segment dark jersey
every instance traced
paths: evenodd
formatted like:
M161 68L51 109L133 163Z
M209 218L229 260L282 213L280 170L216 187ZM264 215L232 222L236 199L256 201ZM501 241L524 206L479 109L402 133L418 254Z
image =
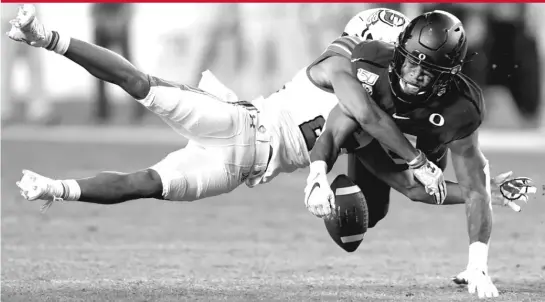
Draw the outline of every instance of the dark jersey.
M442 96L435 95L424 105L420 107L415 107L409 111L401 113L399 110L401 101L393 94L389 78L389 68L394 52L394 46L380 41L364 41L356 46L352 52L352 71L380 108L392 116L400 130L411 139L416 140L416 147L427 154L445 153L447 143L464 138L470 135L481 125L483 118L484 102L481 89L469 78L462 74L457 74Z

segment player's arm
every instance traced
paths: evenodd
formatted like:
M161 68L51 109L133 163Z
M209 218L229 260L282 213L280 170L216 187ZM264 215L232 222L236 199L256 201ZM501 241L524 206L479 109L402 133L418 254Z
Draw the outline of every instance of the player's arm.
M307 184L305 188L305 204L308 210L317 217L321 217L329 215L334 207L334 195L330 187L326 174L330 171L338 157L341 147L347 138L355 131L358 126L356 122L344 114L338 104L330 113L327 119L323 130L316 142L310 154L311 161L309 175L307 178Z
M466 206L467 224L470 241L470 253L469 266L473 265L477 266L481 269L485 269L487 264L488 248L488 243L490 239L492 228L492 213L490 183L490 174L488 162L483 153L481 152L478 141L478 132L476 131L468 137L450 143L449 147L451 151L452 161L460 189L465 200Z
M336 95L339 100L341 109L358 123L361 128L375 138L389 149L400 156L407 162L411 162L419 157L420 153L407 139L399 129L391 117L378 106L371 98L368 92L364 89L359 81L352 75L351 62L341 57L330 57L331 62L328 75Z
M311 165L316 162L320 162L325 163L327 173L331 170L337 159L341 150L341 146L343 146L346 140L356 131L358 124L352 119L345 114L338 104L336 105L330 113L326 121L326 124L321 134L317 140L310 154Z
M525 177L513 177L513 171L498 174L490 180L491 193L492 199L492 205L507 206L516 212L521 212L521 207L515 202L522 202L527 203L531 194L536 194L537 188L532 183L532 179ZM413 175L407 171L403 171L385 176L379 174L378 176L396 190L415 202L420 202L428 204L437 205L436 201L432 196L428 194L423 186L415 180ZM445 199L442 205L451 205L466 204L467 197L460 184L455 182L446 180L447 194Z

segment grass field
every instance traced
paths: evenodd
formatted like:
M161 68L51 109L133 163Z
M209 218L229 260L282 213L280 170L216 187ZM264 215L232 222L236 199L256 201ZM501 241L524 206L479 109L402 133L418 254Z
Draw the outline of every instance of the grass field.
M151 200L142 200L114 206L103 206L75 203L55 204L44 216L38 212L39 205L23 201L15 185L23 168L59 178L88 176L101 170L131 171L151 165L176 146L161 144L153 146L127 144L62 143L3 141L1 162L2 242L2 301L274 301L467 301L471 298L465 288L453 285L449 278L465 267L467 260L467 239L463 206L442 207L414 204L394 193L390 214L376 228L369 231L359 249L351 255L343 251L329 238L322 221L307 213L302 200L306 170L277 178L273 183L254 189L243 187L228 195L192 203L174 203ZM495 224L489 261L490 271L501 295L498 301L545 301L545 204L540 185L538 194L522 212L517 214L506 208L495 207ZM545 183L543 153L487 152L494 174L513 168L520 174L534 178L539 185ZM344 159L335 170L344 171ZM452 179L452 169L447 174Z

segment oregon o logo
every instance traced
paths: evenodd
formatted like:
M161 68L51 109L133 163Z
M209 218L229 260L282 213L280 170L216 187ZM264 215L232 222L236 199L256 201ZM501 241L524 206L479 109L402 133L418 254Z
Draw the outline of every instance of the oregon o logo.
M422 61L426 59L426 55L422 53L421 52L418 56L418 58L421 62Z
M434 113L430 115L429 119L430 123L436 126L440 126L439 127L444 125L445 121L444 117L442 115L435 113Z

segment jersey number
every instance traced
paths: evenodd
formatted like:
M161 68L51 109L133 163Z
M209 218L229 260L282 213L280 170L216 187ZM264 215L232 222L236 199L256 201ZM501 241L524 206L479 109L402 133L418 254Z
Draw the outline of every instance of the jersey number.
M302 133L309 152L314 146L323 129L325 122L325 118L322 116L317 116L317 117L309 121L303 123L299 125L300 130Z

